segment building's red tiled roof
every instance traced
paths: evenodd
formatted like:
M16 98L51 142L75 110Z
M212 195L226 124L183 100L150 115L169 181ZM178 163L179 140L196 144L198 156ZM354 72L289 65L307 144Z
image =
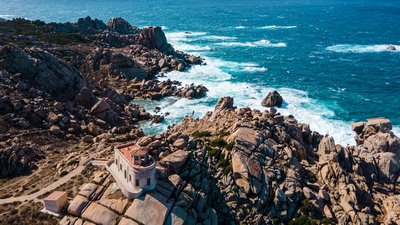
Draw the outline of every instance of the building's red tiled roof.
M148 154L148 150L147 149L135 144L127 144L129 145L124 145L117 147L118 149L125 157L129 162L133 162L132 161L133 156L144 156Z

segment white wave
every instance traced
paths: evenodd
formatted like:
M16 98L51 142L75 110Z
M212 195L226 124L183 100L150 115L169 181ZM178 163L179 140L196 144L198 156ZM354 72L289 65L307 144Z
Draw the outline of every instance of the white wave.
M261 29L268 29L272 30L277 29L290 29L297 28L297 26L285 26L271 25L267 25L269 26L265 26L258 28Z
M268 40L259 40L261 41L251 42L224 42L218 43L216 44L222 46L237 47L286 47L287 45L287 44L283 42L273 43Z
M236 26L235 29L244 29L248 27L245 26Z
M15 15L9 14L0 14L0 18L7 19L11 19L17 17Z
M231 75L222 68L225 67L242 69L248 67L256 68L260 65L253 63L241 63L229 62L213 58L205 57L206 65L192 67L189 71L183 72L173 72L166 74L166 77L160 79L175 79L181 81L183 85L194 83L206 86L209 90L206 97L192 100L186 99L167 98L159 102L162 114L169 113L164 123L155 125L146 124L142 127L153 132L160 132L166 129L168 125L179 122L184 116L193 114L193 117L198 118L204 116L207 111L212 111L219 98L226 96L233 96L236 106L241 107L249 107L254 109L265 110L261 105L262 100L272 88L264 87L254 84L243 82L235 82L231 81ZM354 144L353 135L351 128L351 123L333 119L334 112L315 100L308 97L307 93L303 91L287 88L277 88L278 92L282 95L287 105L277 110L284 115L294 115L299 122L308 123L313 131L317 131L322 134L329 134L335 138L336 143L343 144Z
M393 52L400 53L400 45L383 44L377 45L368 45L348 44L338 44L340 45L335 45L327 47L326 50L341 53L365 53L384 52ZM387 48L390 46L392 46L396 48L396 50L391 50Z
M197 40L234 40L237 38L235 37L223 36L211 35L209 36L204 36L196 38L194 39Z
M170 29L166 26L161 26L162 30L165 30L163 31Z
M264 67L245 67L244 66L243 71L250 72L264 72L268 71L268 69Z

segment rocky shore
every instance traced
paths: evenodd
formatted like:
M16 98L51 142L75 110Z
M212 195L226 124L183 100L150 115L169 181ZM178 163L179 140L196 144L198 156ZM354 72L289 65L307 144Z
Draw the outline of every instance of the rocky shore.
M307 124L300 123L292 116L282 116L275 107L284 106L283 98L277 91L270 92L261 104L266 107L265 111L235 107L232 97L221 98L213 112L208 112L201 120L188 117L162 134L145 136L137 123L144 120L162 121L164 115L152 115L140 106L130 102L134 99L147 99L156 100L169 96L193 99L204 97L208 88L198 85L182 86L179 81L159 81L156 76L172 70L182 71L193 65L202 63L202 59L175 50L167 41L161 27L137 28L121 18L112 18L107 23L87 17L80 19L75 23L48 23L18 19L0 21L0 224L57 224L70 225L93 224L188 224L391 224L400 224L400 198L398 185L400 169L400 139L391 131L392 125L388 119L376 118L354 124L352 128L355 133L356 146L338 146L332 137L312 131ZM134 142L148 149L153 158L157 160L157 188L132 201L124 197L107 171L99 166L91 165L93 160L113 158L113 146L128 142ZM39 212L42 199L53 190L67 191L69 202L60 218ZM50 190L45 189L54 182L61 184ZM67 175L83 171L67 181ZM41 189L47 192L36 195Z

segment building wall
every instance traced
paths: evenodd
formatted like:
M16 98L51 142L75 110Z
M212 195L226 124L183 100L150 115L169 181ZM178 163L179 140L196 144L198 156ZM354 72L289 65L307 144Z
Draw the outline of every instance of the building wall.
M117 164L118 170L127 183L133 187L138 187L144 189L149 190L154 188L156 183L155 174L155 164L146 168L135 168L131 166L131 165L122 153L116 148L114 151L115 151L115 163Z

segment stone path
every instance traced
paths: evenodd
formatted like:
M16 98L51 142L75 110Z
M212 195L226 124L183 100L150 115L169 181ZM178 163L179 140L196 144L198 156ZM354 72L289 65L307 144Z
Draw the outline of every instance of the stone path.
M0 205L5 204L16 202L20 201L21 202L33 200L37 201L38 199L37 198L42 195L53 190L69 181L72 178L80 174L85 168L85 166L80 165L72 171L63 177L38 191L34 193L27 195L20 196L16 197L12 197L3 199L0 199Z

